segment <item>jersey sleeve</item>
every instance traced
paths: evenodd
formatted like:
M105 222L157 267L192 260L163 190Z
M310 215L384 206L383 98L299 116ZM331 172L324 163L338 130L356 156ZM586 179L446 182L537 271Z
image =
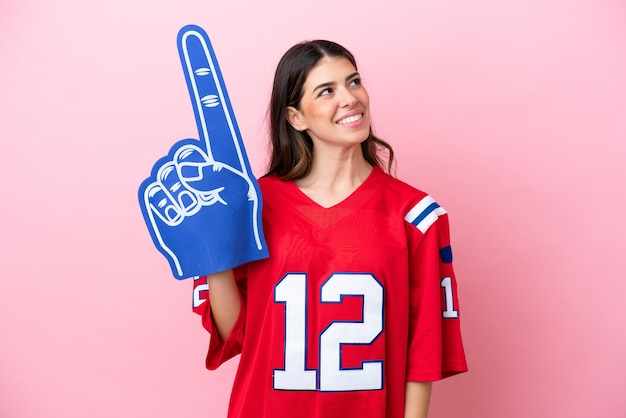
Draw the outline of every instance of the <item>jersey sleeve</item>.
M457 285L452 263L452 252L450 244L448 215L445 210L434 204L429 204L430 209L422 208L414 219L407 215L405 227L409 238L410 273L409 284L410 309L409 328L409 348L407 362L407 381L434 381L467 371L467 367L460 329L460 314L457 291ZM424 213L429 210L433 210L428 214Z
M235 269L235 277L239 290L241 301L241 307L238 318L234 326L226 340L223 340L217 332L215 324L210 308L210 293L208 287L207 276L201 276L194 278L193 289L193 301L192 310L202 317L202 326L211 334L206 361L206 367L212 371L231 358L241 353L244 335L246 311L246 269L244 265Z

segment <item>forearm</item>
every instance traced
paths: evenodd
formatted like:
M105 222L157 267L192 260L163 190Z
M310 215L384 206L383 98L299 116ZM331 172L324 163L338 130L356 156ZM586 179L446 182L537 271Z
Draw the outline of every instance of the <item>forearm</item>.
M406 382L405 389L405 418L427 418L432 388L432 382Z
M233 269L217 273L208 275L207 278L209 288L210 308L219 335L224 340L228 337L239 315L241 302L238 288L234 276Z

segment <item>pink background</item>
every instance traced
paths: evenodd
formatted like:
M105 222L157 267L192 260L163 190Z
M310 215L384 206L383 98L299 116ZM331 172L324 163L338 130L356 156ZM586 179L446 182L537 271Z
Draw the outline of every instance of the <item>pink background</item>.
M224 417L236 361L213 373L203 369L208 336L191 310L191 283L174 281L165 260L152 245L139 210L135 192L154 164L176 140L197 135L175 44L177 31L188 22L203 26L212 37L255 172L262 174L266 155L265 112L273 70L281 54L297 40L326 37L344 44L355 53L372 100L375 129L396 147L399 177L433 194L451 214L453 242L462 301L463 329L471 372L435 385L431 417L511 418L526 417L626 417L626 328L623 303L626 281L619 264L626 255L626 4L621 0L519 0L338 2L334 0L239 2L113 0L108 2L5 0L0 5L0 176L2 180L0 312L0 415L4 417Z

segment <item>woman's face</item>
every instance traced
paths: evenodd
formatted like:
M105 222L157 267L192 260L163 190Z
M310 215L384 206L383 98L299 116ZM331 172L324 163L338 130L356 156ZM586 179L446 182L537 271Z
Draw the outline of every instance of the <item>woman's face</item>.
M299 108L290 107L286 110L288 119L294 128L301 131L306 130L315 145L321 146L325 145L347 147L358 145L368 137L370 132L369 97L356 69L349 60L343 57L325 57L310 71L303 87L303 93Z

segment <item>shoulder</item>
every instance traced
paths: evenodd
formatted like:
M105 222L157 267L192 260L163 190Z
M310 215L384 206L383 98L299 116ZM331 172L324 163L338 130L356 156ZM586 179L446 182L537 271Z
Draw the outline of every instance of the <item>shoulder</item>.
M266 175L258 179L259 187L263 192L268 191L272 191L278 189L282 189L286 187L288 183L279 179L276 175Z
M267 208L278 205L284 205L289 200L294 198L294 187L291 181L284 181L275 175L267 175L260 178L258 181L261 192L264 207Z
M375 172L379 178L385 192L389 194L393 194L404 199L411 199L420 198L427 195L427 193L407 183L384 172L380 169L376 169Z
M448 213L430 194L411 185L401 180L391 176L379 170L379 185L381 192L381 200L392 203L396 211L397 216L404 218L404 220L415 227L423 234L437 221L439 217Z

